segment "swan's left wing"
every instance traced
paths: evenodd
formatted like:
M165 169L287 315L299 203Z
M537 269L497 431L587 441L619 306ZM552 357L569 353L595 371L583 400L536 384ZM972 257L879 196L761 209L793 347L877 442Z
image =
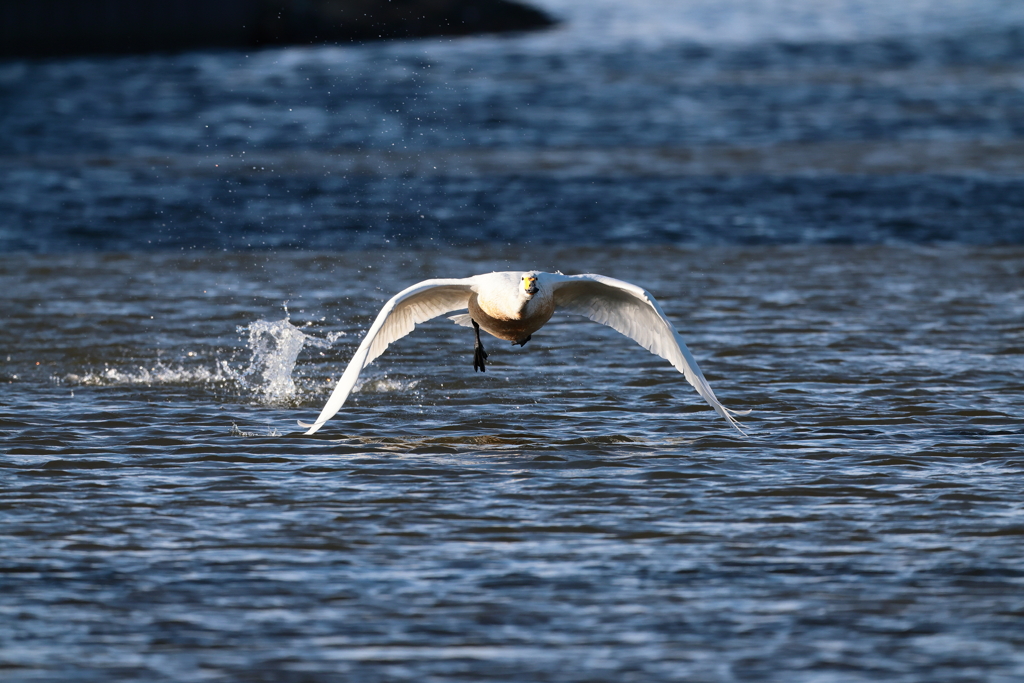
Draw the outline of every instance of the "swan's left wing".
M717 413L743 434L734 416L749 413L749 411L734 411L725 407L717 398L689 350L653 296L641 287L616 279L596 274L569 276L544 274L552 288L556 309L582 315L610 327L632 339L653 353L667 360L683 374L687 380Z
M357 350L316 421L312 424L298 422L301 427L308 428L307 435L311 435L320 429L324 423L339 411L357 382L361 370L382 354L390 344L412 332L416 325L451 311L467 308L475 278L460 279L434 279L421 282L402 291L385 304Z

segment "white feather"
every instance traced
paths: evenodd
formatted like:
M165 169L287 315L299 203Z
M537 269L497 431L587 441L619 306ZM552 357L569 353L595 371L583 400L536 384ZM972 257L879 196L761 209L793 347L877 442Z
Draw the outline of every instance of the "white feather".
M473 320L471 314L465 313L467 314L457 314L449 317L455 324L466 327L473 327Z

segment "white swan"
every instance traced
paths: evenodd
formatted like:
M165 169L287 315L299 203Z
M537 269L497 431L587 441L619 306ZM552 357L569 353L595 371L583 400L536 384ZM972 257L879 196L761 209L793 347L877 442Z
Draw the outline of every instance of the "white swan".
M479 335L480 328L496 337L522 346L549 320L556 309L581 315L611 327L672 364L716 411L743 435L735 416L750 413L726 409L717 398L682 339L669 322L657 301L645 290L633 284L597 274L566 275L531 271L527 272L497 272L460 279L434 279L423 281L400 292L385 304L340 379L328 401L313 424L298 422L311 435L340 410L356 383L361 370L382 354L390 344L412 332L416 325L449 312L468 308L468 313L451 316L452 321L475 329L474 369L484 371L486 356Z

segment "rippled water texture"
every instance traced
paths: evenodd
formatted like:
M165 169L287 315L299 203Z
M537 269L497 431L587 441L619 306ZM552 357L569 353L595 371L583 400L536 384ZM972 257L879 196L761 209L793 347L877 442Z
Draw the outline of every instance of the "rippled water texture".
M436 252L26 256L0 259L6 313L0 341L12 354L3 364L3 586L0 661L14 680L435 680L1012 680L1024 673L1021 480L1024 254L1020 249L884 248L623 249L613 247L515 253L485 249ZM608 273L644 284L661 299L726 404L752 410L745 440L710 411L672 368L623 337L583 319L555 318L524 350L491 340L488 373L472 373L472 333L443 319L424 325L377 361L347 407L314 438L297 437L294 419L314 417L369 321L390 292L433 274L458 275L524 265ZM303 348L294 366L295 391L271 403L252 374L251 322L282 320L284 300L295 332L333 346Z
M564 22L552 32L496 38L0 63L0 681L147 682L764 681L771 683L1012 683L1024 678L1024 4L1000 0L816 0L542 0ZM443 319L424 324L371 365L343 411L313 437L301 437L295 421L314 419L380 305L400 289L423 279L522 268L602 273L643 285L661 301L726 406L751 410L744 439L711 411L670 365L601 325L557 315L524 349L488 339L488 372L472 372L473 332Z

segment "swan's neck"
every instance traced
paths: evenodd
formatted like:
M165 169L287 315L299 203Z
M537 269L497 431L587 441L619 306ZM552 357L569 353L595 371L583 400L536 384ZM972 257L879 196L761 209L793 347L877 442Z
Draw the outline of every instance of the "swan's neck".
M529 313L529 306L533 298L528 298L521 295L520 298L517 317L521 319L528 317Z

